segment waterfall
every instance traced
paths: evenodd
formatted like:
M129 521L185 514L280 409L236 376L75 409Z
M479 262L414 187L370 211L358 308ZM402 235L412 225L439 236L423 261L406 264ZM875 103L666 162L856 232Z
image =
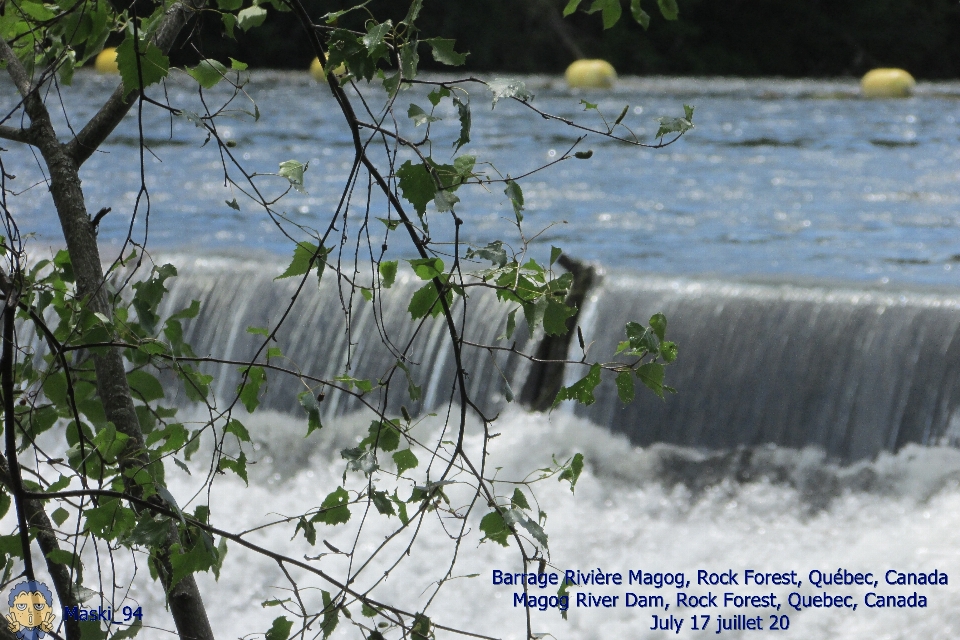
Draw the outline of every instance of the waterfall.
M875 290L837 285L764 284L620 274L607 276L588 296L579 322L594 359L609 360L628 320L644 322L655 312L668 316L668 338L680 344L680 359L668 367L667 383L678 390L663 401L641 388L631 406L621 405L609 375L597 392L597 403L572 410L640 445L663 442L711 450L770 444L794 448L817 447L838 460L862 459L912 443L931 444L960 441L960 296L945 293ZM408 342L411 372L423 390L419 402L409 400L405 379L394 378L387 394L381 388L364 399L393 413L404 404L413 414L439 410L453 397L454 368L446 324L438 317L419 326L409 321L406 303L422 282L402 272L390 295L369 302L356 295L352 302L343 296L331 272L319 288L312 277L277 336L277 344L290 359L274 363L302 365L304 372L327 379L342 374L379 381ZM246 332L247 326L272 327L284 312L298 284L297 278L273 282L277 267L260 263L191 258L171 284L166 309L173 310L202 299L202 315L184 330L197 354L247 360L264 338ZM469 391L484 411L493 416L505 406L506 382L517 393L530 367L514 355L502 352L491 355L484 350L464 346ZM503 331L505 310L489 292L471 293L469 313L464 319L460 302L453 307L464 336L474 342L492 344ZM294 378L269 374L270 387L262 402L267 408L301 413L296 394L309 388ZM361 402L346 394L327 391L322 409L326 420L361 407ZM236 365L217 365L215 393L220 400L231 395L239 381ZM577 379L579 369L567 367L565 385ZM578 341L573 340L569 359L580 360ZM382 335L388 335L396 353L382 347ZM517 329L518 348L526 344L525 330ZM346 307L353 314L349 332L343 315Z
M813 445L840 459L851 460L871 457L884 450L896 450L908 443L933 444L956 439L960 400L960 296L918 292L898 292L789 284L758 284L628 275L609 277L595 294L599 300L590 327L583 327L600 348L592 357L607 358L629 319L643 321L657 311L668 316L667 337L680 345L680 358L668 368L667 383L679 391L662 401L648 393L639 393L637 401L624 408L610 384L598 389L596 404L575 411L626 436L639 445L662 442L712 449L768 444L799 448Z

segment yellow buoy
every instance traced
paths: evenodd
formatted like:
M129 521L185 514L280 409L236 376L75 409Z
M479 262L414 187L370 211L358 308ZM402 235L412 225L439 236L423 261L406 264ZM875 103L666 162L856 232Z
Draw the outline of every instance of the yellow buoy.
M319 82L325 81L325 74L323 65L316 56L310 64L309 71L313 78ZM340 76L346 74L346 67L342 63L333 70L335 75Z
M874 98L889 98L908 97L912 92L915 86L915 79L905 70L893 68L880 68L869 71L861 80L861 89L863 97Z
M102 74L115 74L120 73L116 59L116 48L109 47L102 50L97 56L95 60L95 67L96 71Z
M604 60L596 59L582 59L574 62L568 67L565 73L566 81L571 88L611 88L616 80L616 73L612 65Z

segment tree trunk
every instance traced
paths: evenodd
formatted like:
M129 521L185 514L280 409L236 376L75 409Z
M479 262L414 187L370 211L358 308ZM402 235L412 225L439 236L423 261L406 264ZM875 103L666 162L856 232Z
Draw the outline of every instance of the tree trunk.
M0 37L0 57L7 62L9 72L24 99L24 108L30 118L31 143L40 151L49 172L49 186L64 235L76 279L78 298L85 299L89 309L111 319L112 313L106 291L101 260L94 227L88 215L79 177L79 165L58 139L46 108L18 59L5 41ZM116 349L107 349L93 357L98 392L107 418L118 430L129 438L126 450L120 460L121 473L131 467L143 467L148 463L143 436L135 410L120 351ZM213 640L214 636L195 580L192 575L184 578L171 590L172 569L169 565L169 547L161 553L161 578L180 638L187 640ZM136 485L124 475L126 490L137 493ZM171 524L170 543L177 540L176 524Z

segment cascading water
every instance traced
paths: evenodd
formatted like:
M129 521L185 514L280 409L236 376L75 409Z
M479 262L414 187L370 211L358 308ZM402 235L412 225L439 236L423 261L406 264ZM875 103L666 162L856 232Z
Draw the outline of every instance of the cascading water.
M340 374L359 379L381 380L404 352L412 380L421 388L419 401L412 400L407 389L407 380L394 378L388 392L369 394L366 401L396 415L404 404L414 414L441 407L454 393L454 365L447 325L439 318L426 320L421 326L410 322L407 306L413 293L425 283L401 272L392 290L370 303L355 292L351 300L348 287L338 288L335 276L327 273L318 289L316 278L311 275L273 341L288 358L274 360L275 365L300 367L304 373L331 381ZM282 270L278 264L203 259L186 261L182 276L170 282L164 310L168 313L189 305L192 299L204 300L200 317L185 328L184 336L199 356L211 355L233 361L249 360L265 338L247 331L247 327L273 328L287 311L301 281L297 278L273 281ZM468 391L484 411L494 414L503 406L508 384L515 387L514 378L524 375L527 367L514 355L493 354L465 345L464 356L468 361ZM263 407L289 413L302 413L296 396L311 387L313 394L324 393L322 414L328 419L362 408L362 402L354 396L323 388L288 375L270 374L270 384L263 400ZM460 333L472 342L492 345L505 328L505 318L492 292L470 293L469 311L464 317L460 302L452 307ZM235 390L240 378L238 365L217 365L208 369L217 376L214 390L218 399L228 398ZM519 348L524 347L526 333L521 328L515 337Z
M771 444L794 448L813 446L840 460L857 460L896 450L908 443L933 444L956 440L960 417L955 417L960 399L960 297L935 293L901 292L786 284L756 284L620 274L608 277L590 293L579 322L595 356L607 360L623 334L623 324L663 311L668 318L668 337L680 345L681 358L668 368L667 382L679 391L662 401L642 390L633 404L624 408L609 380L597 390L597 403L573 410L641 445L663 442L708 449ZM418 330L407 322L406 303L420 282L401 276L394 291L372 303L339 291L332 276L318 289L311 278L277 335L276 345L307 373L328 379L342 374L379 381L408 342L411 373L423 390L420 402L408 398L405 380L393 385L385 405L388 410L434 411L452 397L454 369L445 322L431 320ZM173 283L166 305L170 311L188 305L193 298L206 301L201 316L184 333L199 355L213 354L229 360L248 360L264 339L246 331L247 327L272 327L285 311L298 285L298 278L275 282L276 266L226 261L194 260ZM497 355L497 367L486 349L464 348L470 395L492 416L505 406L506 388L520 389L528 368L516 356ZM491 345L503 331L503 307L488 293L472 295L463 328L466 339ZM276 375L263 402L266 408L295 413L300 411L295 395L308 387L293 378ZM358 399L342 393L329 393L323 408L327 419L361 408ZM216 395L225 398L237 387L237 365L218 365ZM579 360L582 355L575 340L568 359ZM579 369L568 365L567 384L576 379ZM380 347L381 336L389 336L394 352ZM348 332L344 308L353 310ZM522 348L525 333L517 332ZM375 394L374 405L385 399Z
M662 402L649 394L641 394L636 402L625 409L609 384L599 388L595 405L575 411L628 436L638 445L665 442L712 449L771 443L791 448L820 447L833 457L849 460L873 457L882 450L894 451L908 443L932 444L956 440L960 400L960 298L954 294L885 291L839 286L803 286L791 284L758 284L674 278L622 275L611 277L593 295L590 324L582 328L602 351L623 338L623 323L662 311L668 317L668 338L680 344L680 358L668 368L667 382L679 391Z

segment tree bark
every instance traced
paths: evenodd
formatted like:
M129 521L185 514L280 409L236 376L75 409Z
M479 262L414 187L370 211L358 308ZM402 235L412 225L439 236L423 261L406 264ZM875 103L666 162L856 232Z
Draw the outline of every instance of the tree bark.
M76 278L78 298L85 301L91 311L112 317L112 310L104 287L105 281L94 227L87 212L79 175L79 163L58 140L47 109L23 67L5 40L0 37L0 58L7 62L8 71L24 100L24 108L31 121L30 130L32 141L42 156L49 172L49 184ZM144 439L135 410L121 354L118 349L107 349L93 357L98 392L107 418L118 430L129 438L126 449L120 460L121 473L131 468L141 468L148 463ZM172 570L169 565L167 549L161 555L161 579L179 635L184 640L213 640L214 636L195 580L192 576L184 577L171 591ZM105 139L130 107L128 102L125 109L116 109L112 112L115 120L104 120L95 131ZM136 487L124 473L124 480L128 490L136 492ZM171 543L177 539L175 525L171 524ZM83 150L92 152L88 145Z

